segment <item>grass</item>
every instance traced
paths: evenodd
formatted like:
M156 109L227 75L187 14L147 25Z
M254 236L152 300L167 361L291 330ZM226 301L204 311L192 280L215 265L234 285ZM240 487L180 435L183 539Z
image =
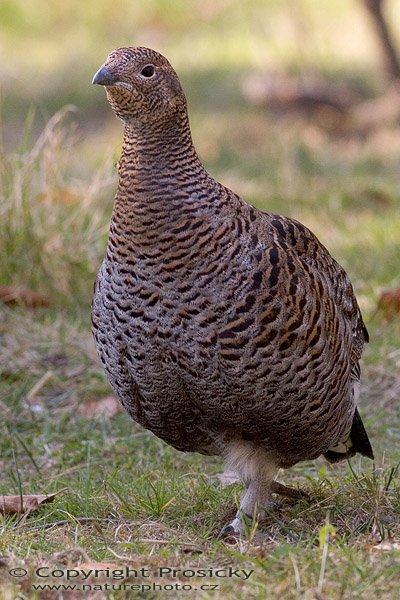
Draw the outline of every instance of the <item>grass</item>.
M283 482L308 490L313 502L285 503L240 540L221 540L217 535L236 510L241 491L238 483L222 489L216 479L222 468L219 459L179 453L130 421L126 413L87 415L86 406L110 394L90 336L90 302L94 277L103 255L116 180L115 169L122 133L117 121L102 116L107 104L101 91L74 94L83 81L82 64L66 78L61 53L52 53L54 44L26 3L8 2L0 10L19 5L18 40L8 25L7 34L18 50L24 50L33 35L43 35L29 58L53 81L61 81L58 90L45 87L38 105L41 116L25 109L33 97L19 94L20 122L10 145L4 145L0 155L1 285L31 288L47 298L48 308L0 307L0 494L13 495L68 490L26 517L0 517L0 598L53 598L55 592L35 591L32 585L47 582L34 574L37 567L49 565L72 569L101 563L149 569L152 577L131 577L130 584L191 585L198 590L93 590L94 598L279 598L302 600L379 598L390 600L398 595L400 526L399 439L400 319L386 322L375 308L382 289L399 286L399 250L400 244L399 126L385 125L365 136L346 123L337 131L296 113L281 115L247 106L240 93L241 78L255 65L254 48L264 48L275 63L293 71L310 64L313 47L318 47L318 67L343 74L344 57L339 54L332 63L333 48L308 41L300 61L291 46L278 45L278 36L288 28L288 10L279 11L278 3L253 2L252 29L241 28L242 3L218 4L219 16L212 16L211 4L199 3L191 16L174 2L170 15L160 1L137 13L137 26L169 33L163 45L179 58L188 95L194 142L209 171L257 207L296 217L312 228L350 274L372 338L364 353L361 411L374 446L376 463L357 457L350 463L331 467L322 460L300 464L280 475ZM128 24L108 24L106 1L96 13L79 13L80 19L93 25L93 71L103 59L102 35L108 27L111 48L122 30L128 39ZM179 574L160 577L159 566L180 569L253 569L247 580L236 577L192 577ZM373 90L379 84L356 52L350 62L353 75ZM68 31L73 9L53 3L46 16L48 26L57 22ZM321 12L333 4L324 1L313 17L333 44L334 37ZM71 100L93 112L87 123L73 107L52 110ZM344 1L331 17L336 23L354 22L354 13L343 11ZM227 54L221 60L220 22L229 30ZM10 578L9 569L27 568L27 578ZM87 50L90 46L82 25L74 32ZM255 30L259 32L240 60L235 52L252 38ZM206 6L199 31L195 28L200 4ZM193 47L186 72L183 57L192 40ZM53 115L40 132L37 124L49 111ZM80 592L61 591L59 597L81 597ZM91 579L90 584L112 583L111 578ZM3 113L13 125L7 97ZM302 2L300 13L311 15L309 3ZM267 27L272 37L257 46ZM275 30L266 17L279 16ZM218 585L218 589L200 589L200 585ZM368 55L369 46L358 45ZM50 54L54 63L42 60Z
M145 567L156 573L159 566L184 569L227 568L254 569L252 576L245 582L235 579L218 581L221 590L208 597L264 598L282 594L288 598L314 598L312 590L320 588L328 598L364 598L372 588L376 597L391 598L396 593L399 571L397 553L389 544L399 539L398 513L400 508L399 487L396 466L400 458L395 447L383 458L386 441L376 434L383 423L374 424L374 405L366 393L363 406L377 451L375 471L367 461L355 459L351 468L344 466L329 468L322 461L297 465L284 479L299 484L312 494L313 503L286 504L278 511L271 512L261 530L238 542L218 540L218 529L233 515L239 492L237 485L222 490L212 478L220 469L219 460L178 453L135 425L123 413L109 419L100 416L88 420L79 413L80 407L92 393L106 393L98 365L90 354L79 353L85 376L69 376L69 370L76 371L76 347L82 344L82 330L66 333L52 324L50 336L39 316L36 333L42 324L44 340L31 338L32 347L46 352L46 362L49 367L49 347L55 359L54 375L29 404L26 399L38 375L9 379L6 409L1 439L2 461L1 492L8 494L49 493L67 486L68 491L28 518L5 518L1 524L0 553L7 557L10 568L23 564L32 574L37 566L49 563L72 568L81 562L114 562L118 565ZM7 311L10 326L30 329L32 324L24 323L26 315ZM327 521L331 525L328 549L324 559L324 530ZM395 417L386 405L384 430ZM165 581L186 583L185 577L177 577ZM387 550L380 550L380 539L389 542ZM153 581L160 584L160 578L153 576ZM31 575L30 582L39 582Z

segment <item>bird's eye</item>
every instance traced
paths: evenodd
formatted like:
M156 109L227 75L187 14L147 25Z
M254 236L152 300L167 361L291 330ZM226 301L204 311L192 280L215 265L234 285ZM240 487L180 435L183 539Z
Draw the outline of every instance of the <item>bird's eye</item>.
M149 64L144 67L143 68L141 71L141 75L145 77L151 77L154 75L155 69L153 65Z

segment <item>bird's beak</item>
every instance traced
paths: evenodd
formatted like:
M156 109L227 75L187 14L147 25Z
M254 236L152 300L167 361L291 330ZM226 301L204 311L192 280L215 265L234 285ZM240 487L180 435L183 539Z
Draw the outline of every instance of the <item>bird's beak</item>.
M102 66L95 74L92 81L92 84L96 84L106 86L111 86L118 82L118 77L110 72L106 67Z

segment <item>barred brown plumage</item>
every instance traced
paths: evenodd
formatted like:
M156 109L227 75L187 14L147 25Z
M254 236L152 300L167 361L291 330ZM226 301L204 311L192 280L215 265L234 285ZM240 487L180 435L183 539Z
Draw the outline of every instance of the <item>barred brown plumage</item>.
M309 229L295 220L255 209L214 179L205 171L193 147L184 95L176 73L163 55L146 48L120 48L111 53L92 81L105 87L112 110L124 123L124 143L119 165L119 181L113 211L106 254L96 279L91 320L98 351L109 381L133 419L179 450L222 455L228 467L235 469L247 486L239 512L249 515L261 514L273 490L281 493L286 489L273 481L278 469L324 454L331 462L360 453L373 459L372 449L357 410L358 364L367 334L348 276ZM239 513L227 530L241 530Z

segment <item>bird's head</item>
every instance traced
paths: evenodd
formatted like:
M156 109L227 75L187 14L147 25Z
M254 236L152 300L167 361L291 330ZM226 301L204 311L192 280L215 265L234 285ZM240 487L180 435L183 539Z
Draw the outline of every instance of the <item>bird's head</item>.
M176 73L167 60L160 54L154 50L143 47L127 47L116 49L109 54L106 61L94 76L92 83L105 86L109 102L116 116L129 126L134 127L168 123L178 115L186 105L185 97Z

